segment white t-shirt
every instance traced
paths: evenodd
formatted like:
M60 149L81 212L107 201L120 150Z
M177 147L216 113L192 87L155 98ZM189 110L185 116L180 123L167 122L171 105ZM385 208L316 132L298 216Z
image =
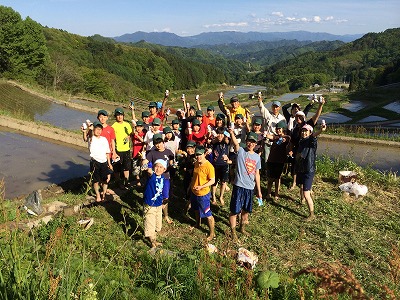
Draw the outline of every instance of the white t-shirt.
M90 157L100 163L104 163L107 162L107 154L111 153L110 152L110 149L109 144L106 138L102 136L98 137L93 136L91 140L89 145Z

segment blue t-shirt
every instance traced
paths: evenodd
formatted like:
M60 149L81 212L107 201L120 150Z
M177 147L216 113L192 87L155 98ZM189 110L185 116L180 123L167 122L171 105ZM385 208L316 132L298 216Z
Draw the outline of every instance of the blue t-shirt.
M237 167L235 176L234 185L247 189L254 189L255 185L255 178L256 170L261 169L261 162L260 155L256 153L250 153L246 150L240 147L238 152L237 159Z
M163 198L163 194L164 180L165 180L164 175L158 176L154 173L153 173L148 180L145 187L144 196L144 202L150 206L157 207L162 205Z

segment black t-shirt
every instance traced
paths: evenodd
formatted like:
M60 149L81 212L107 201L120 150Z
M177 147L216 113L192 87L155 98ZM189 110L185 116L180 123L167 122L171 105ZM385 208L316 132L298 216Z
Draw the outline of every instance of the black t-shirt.
M153 148L147 153L146 158L154 167L154 164L157 159L161 159L167 162L167 169L164 173L163 176L164 174L165 179L170 179L169 167L170 165L170 160L174 160L174 155L172 151L168 149L166 149L163 151L162 152L157 150L156 148Z

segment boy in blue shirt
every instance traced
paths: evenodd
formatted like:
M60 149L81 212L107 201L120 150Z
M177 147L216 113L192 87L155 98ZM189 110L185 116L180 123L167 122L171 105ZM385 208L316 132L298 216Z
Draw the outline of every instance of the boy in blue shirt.
M167 164L165 160L157 159L153 165L154 171L147 181L144 192L144 235L150 242L152 249L163 244L156 241L156 233L160 231L162 227L162 213L163 191L164 187L165 179L163 174L167 168Z

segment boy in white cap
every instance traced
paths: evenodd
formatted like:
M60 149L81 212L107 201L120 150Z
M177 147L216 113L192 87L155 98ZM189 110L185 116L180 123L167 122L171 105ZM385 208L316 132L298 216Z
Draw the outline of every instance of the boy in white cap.
M163 245L156 241L156 233L160 231L162 227L162 212L163 192L165 179L163 174L167 168L167 164L165 160L159 159L153 164L154 171L147 181L143 195L144 199L144 236L148 239L150 243L152 248Z

